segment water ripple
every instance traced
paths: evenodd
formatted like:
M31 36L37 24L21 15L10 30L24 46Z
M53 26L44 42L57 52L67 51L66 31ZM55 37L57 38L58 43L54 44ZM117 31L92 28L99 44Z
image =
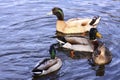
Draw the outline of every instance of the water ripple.
M17 80L15 79L24 80L32 80L30 79L37 80L35 79L42 80L40 79L45 80L43 79L50 80L81 80L79 79L88 80L90 79L95 80L119 80L120 66L120 59L119 61L120 55L119 56L120 48L120 34L120 29L119 31L120 23L120 9L119 4L120 6L120 1L118 0L103 0L105 1L99 0L95 1L91 0L73 0L75 1L66 0L66 2L63 0L55 1L57 0L48 1L50 0L16 0L18 1L12 0L0 0L0 54L0 80ZM43 59L49 57L49 55L48 51L49 47L52 43L56 43L56 39L50 38L51 36L55 35L56 30L55 26L56 22L56 17L54 16L47 16L46 13L48 13L54 7L60 7L63 9L65 16L65 20L75 17L91 17L91 18L96 15L97 15L101 16L101 20L99 26L98 24L98 29L103 36L102 40L113 55L113 58L111 63L107 65L105 65L105 71L104 76L96 76L96 69L94 69L88 64L88 60L91 56L92 55L77 53L76 51L77 56L78 57L74 59L70 58L70 56L69 51L65 50L58 50L56 55L62 59L63 63L63 65L60 70L55 73L54 76L48 76L44 78L39 77L34 79L32 76L31 70L32 70L34 66L38 61Z

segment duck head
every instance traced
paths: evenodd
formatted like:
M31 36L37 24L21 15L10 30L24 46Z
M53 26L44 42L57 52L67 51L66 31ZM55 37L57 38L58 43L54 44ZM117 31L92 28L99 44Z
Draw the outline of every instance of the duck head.
M102 35L100 34L96 28L91 28L89 34L90 41L91 40L95 40L97 38L102 38Z
M51 12L48 13L48 15L52 15L50 14L56 15L57 19L60 20L64 20L64 14L62 9L57 7L54 7Z
M53 43L50 47L49 51L51 58L51 59L55 59L56 55L55 43L54 45Z

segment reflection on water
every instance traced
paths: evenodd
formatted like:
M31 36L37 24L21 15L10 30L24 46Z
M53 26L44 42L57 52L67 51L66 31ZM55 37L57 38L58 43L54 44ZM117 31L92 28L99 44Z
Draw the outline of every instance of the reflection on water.
M93 71L94 70L96 72L96 76L104 76L105 72L105 65L107 64L103 65L96 65L90 62L92 61L88 60L88 62L91 66Z
M105 65L101 65L101 67L100 65L96 71L96 76L104 76L105 70Z
M33 78L31 71L36 63L40 60L45 59L43 58L49 57L48 49L51 44L56 43L55 39L51 38L51 36L54 36L56 31L55 27L56 21L56 17L54 16L48 16L44 14L48 13L54 7L59 7L63 9L65 16L65 20L76 17L91 17L91 18L96 15L97 15L101 16L101 20L99 25L98 26L98 31L103 34L103 38L102 40L113 54L113 58L111 63L107 65L101 67L101 66L96 69L92 70L92 66L88 64L88 60L92 54L75 52L75 58L70 58L69 50L58 49L58 53L57 56L61 58L63 62L63 65L60 70L53 75L51 74L46 77L45 77L41 79L52 80L87 80L91 79L92 80L119 80L120 78L120 68L119 70L120 64L120 54L119 56L120 48L120 36L120 29L119 31L120 25L120 1L118 0L95 0L97 1L91 0L76 0L72 1L70 0L66 0L66 2L63 1L65 0L33 0L35 1L29 0L0 0L0 80L32 80L36 79L40 80L41 77ZM103 72L105 76L100 76Z

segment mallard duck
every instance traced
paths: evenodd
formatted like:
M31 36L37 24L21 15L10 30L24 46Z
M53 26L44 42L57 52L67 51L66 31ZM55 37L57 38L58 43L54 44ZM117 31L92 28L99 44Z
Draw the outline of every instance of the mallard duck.
M97 16L92 19L88 18L75 18L69 19L69 20L65 22L64 19L64 15L63 10L57 7L55 7L54 9L53 7L51 14L56 15L58 20L57 19L56 25L56 29L59 33L60 32L64 34L68 34L81 33L83 34L88 31L94 26L94 28L96 28L98 23L99 23L100 19L100 18L101 17Z
M96 28L91 28L89 34L89 38L83 37L76 37L72 36L74 37L62 36L57 36L57 41L60 43L61 47L66 48L72 50L71 53L71 57L75 55L73 54L74 52L75 51L91 52L93 52L95 47L96 47L97 43L96 44L97 38L97 37L100 38L102 38L102 36L98 31Z
M94 45L97 45L93 42L96 42L97 38L98 36L98 38L102 38L102 36L98 31L96 28L91 28L89 34L89 39L88 37L78 36L80 37L76 36L71 36L73 37L69 36L55 36L57 37L57 41L61 44L62 44L62 47L75 50L78 51L84 51L93 52L93 50L92 48L91 50L92 44L94 48ZM90 48L86 48L89 46Z
M104 43L100 43L100 41L98 46L94 51L92 55L92 61L97 65L104 65L110 63L112 59L112 55L110 51L109 52L108 48L105 47Z
M98 34L97 32L98 32L96 28L91 28L90 32L89 33L90 38L92 45L93 43L94 49L92 56L92 60L95 64L100 65L104 65L108 63L112 60L112 56L109 50L107 50L109 49L105 47L104 43L96 39L96 35L95 34L99 35ZM101 37L100 35L99 37Z
M62 65L62 62L60 58L56 57L56 55L55 44L53 44L52 46L51 44L49 51L51 58L44 59L41 63L41 61L39 62L38 63L32 71L33 73L41 76L41 75L45 75L55 71L59 69Z
M58 42L60 43L61 47L69 49L76 51L80 51L93 52L92 46L90 44L89 40L87 38L79 37L68 37L58 36L57 39Z

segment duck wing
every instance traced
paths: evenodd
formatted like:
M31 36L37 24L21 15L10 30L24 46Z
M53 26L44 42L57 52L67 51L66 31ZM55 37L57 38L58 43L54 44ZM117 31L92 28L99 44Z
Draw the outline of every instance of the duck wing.
M69 24L71 24L69 23L73 24L77 23L78 24L81 26L83 26L94 25L94 26L99 23L99 22L101 18L100 16L95 16L92 18L74 18L70 19L67 21L65 22Z
M69 27L83 27L89 25L89 24L92 20L93 19L85 18L74 18L72 19L68 19L70 20L66 21L66 23L68 26Z
M78 44L85 45L89 45L89 43L87 39L83 37L65 37L66 41L72 44Z
M89 42L87 38L85 37L80 36L76 37L72 36L73 37L69 36L56 36L57 40L59 43L63 43L64 44L68 42L68 43L73 44L78 44L85 45L89 45Z
M40 70L46 70L50 68L52 66L57 63L57 60L55 59L45 59L41 62L38 62L38 63L34 69L35 71L35 69Z
M92 18L74 18L70 19L67 21L66 22L66 23L69 29L69 27L76 27L78 28L76 29L80 29L83 30L81 29L86 30L84 29L89 30L94 24L94 27L98 27L96 25L99 23L100 19L100 17L99 16L95 16ZM73 28L73 29L74 29L75 28Z

